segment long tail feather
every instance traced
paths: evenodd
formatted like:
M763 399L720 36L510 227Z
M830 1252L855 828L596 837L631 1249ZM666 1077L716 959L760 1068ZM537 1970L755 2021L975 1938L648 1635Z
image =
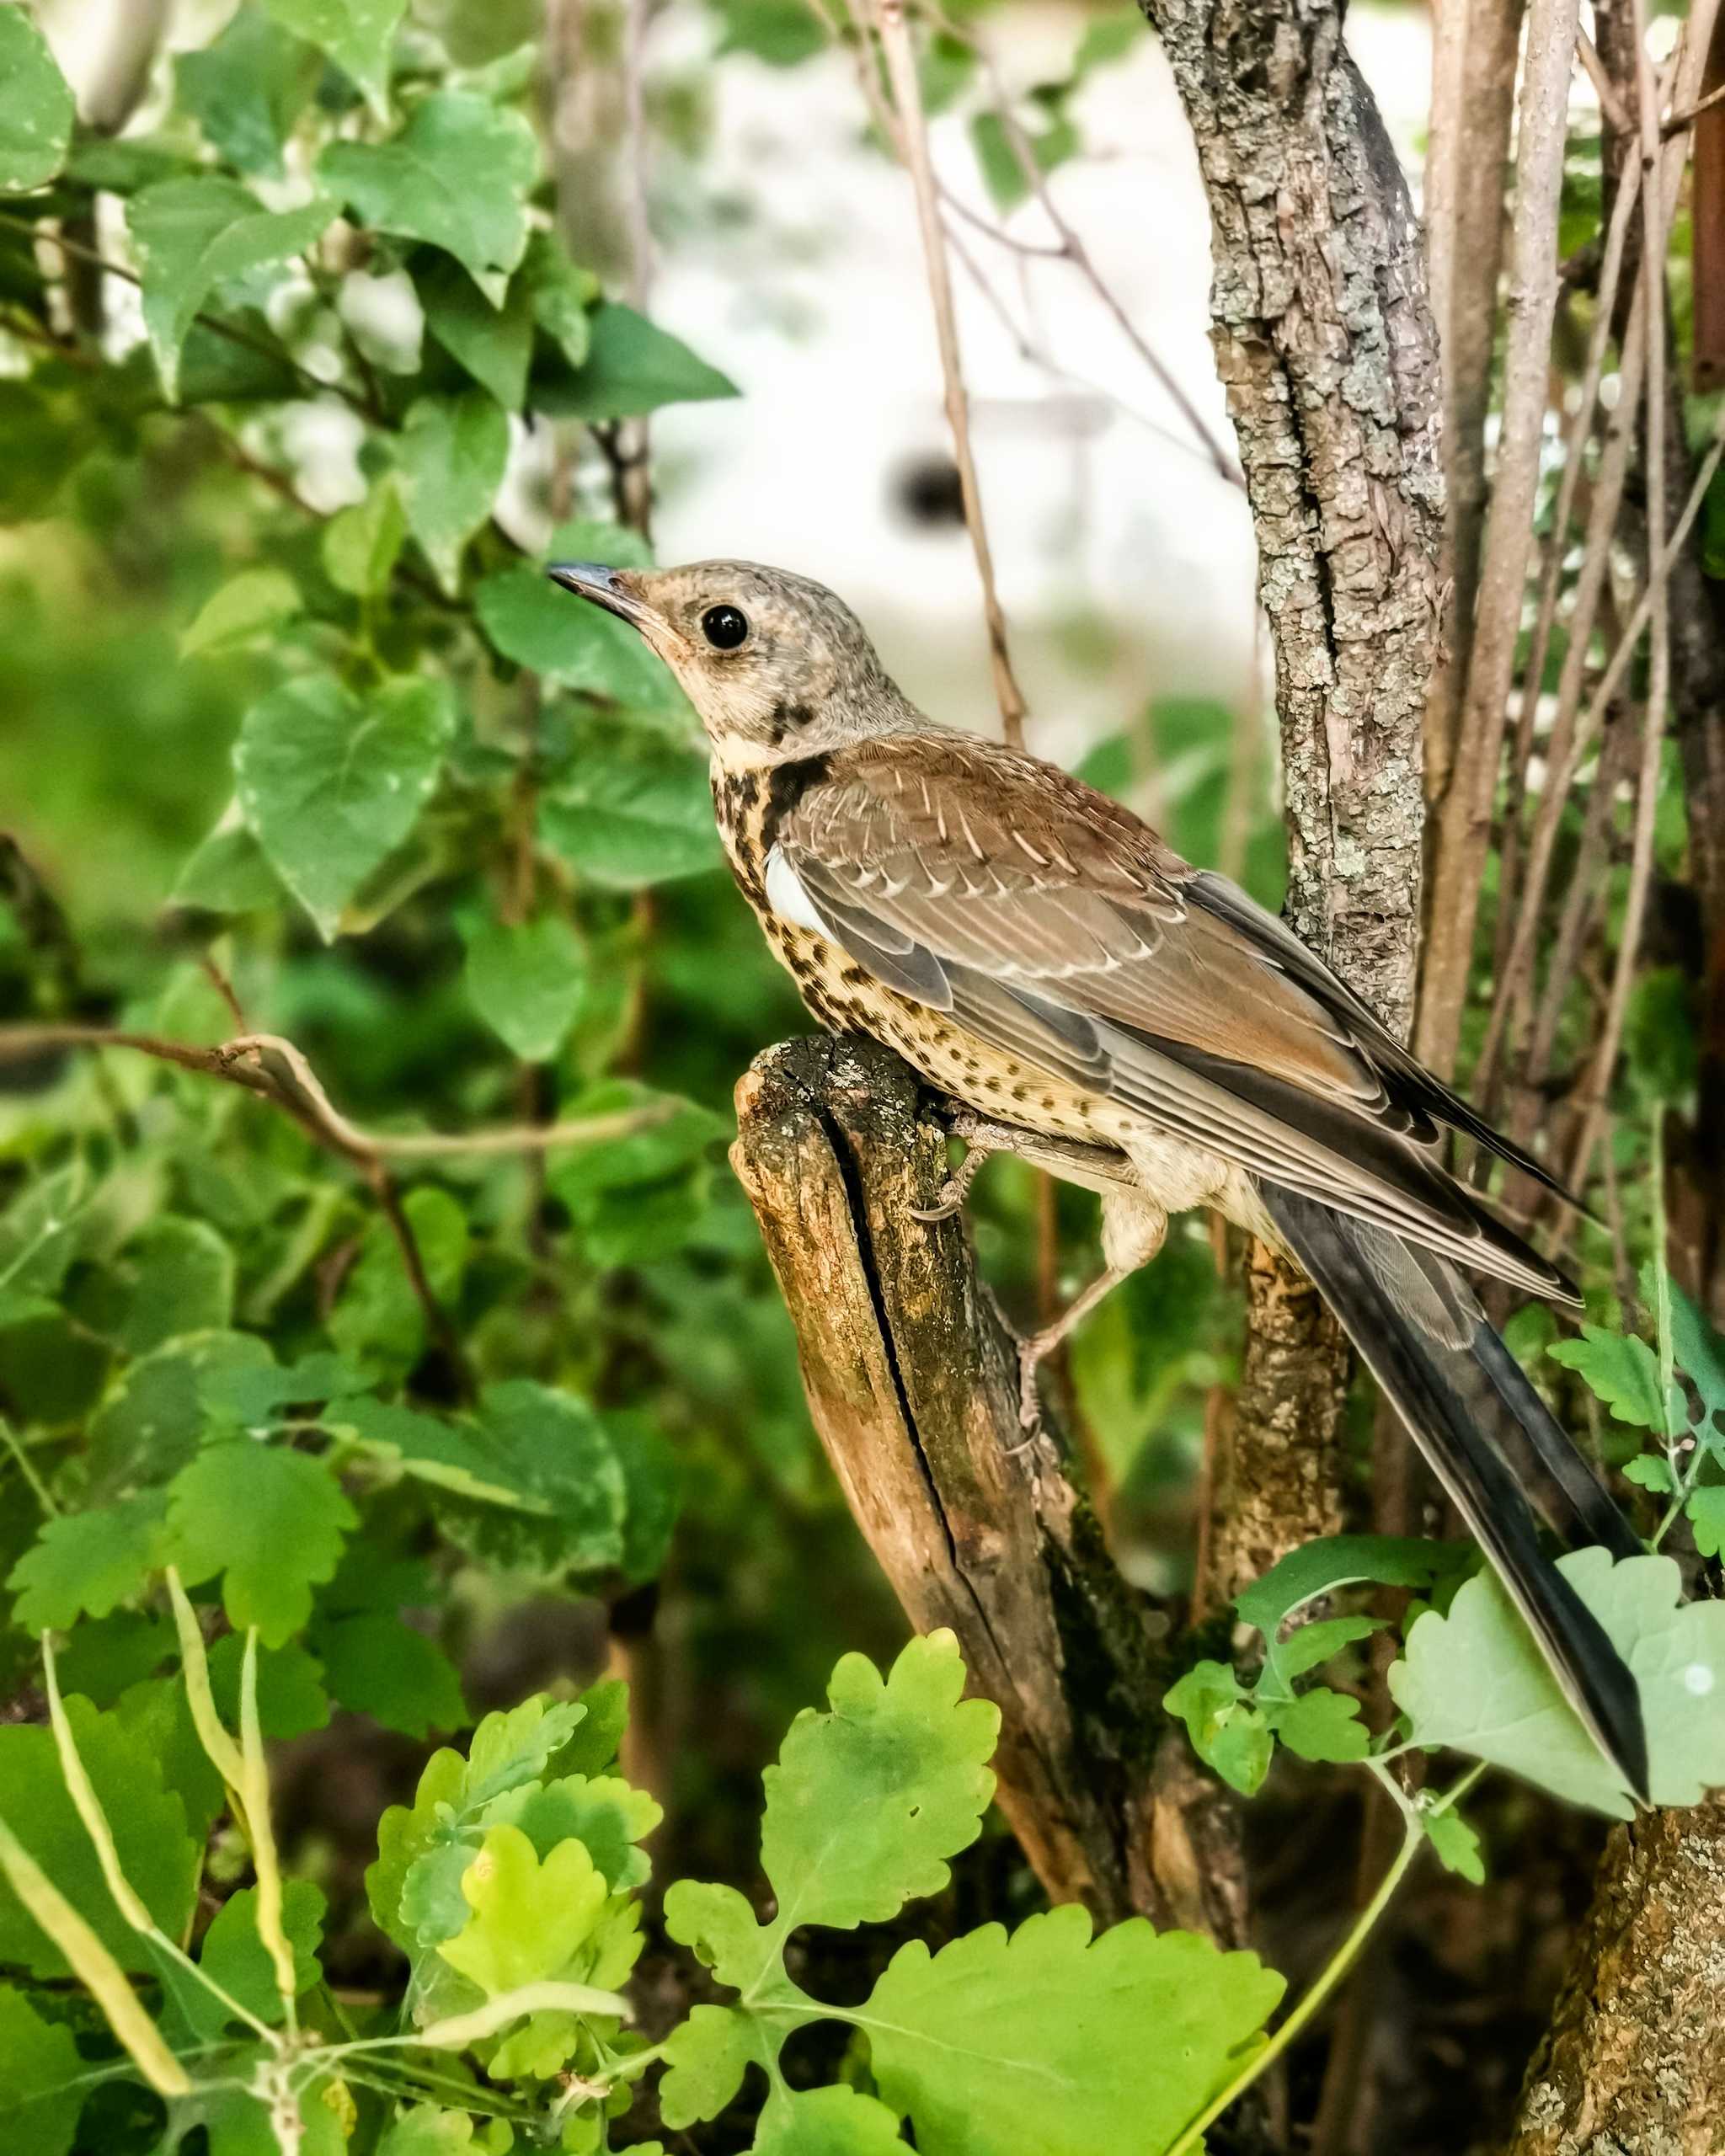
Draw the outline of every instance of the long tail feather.
M1265 1205L1290 1248L1318 1286L1461 1513L1519 1610L1564 1692L1604 1752L1643 1801L1648 1796L1647 1742L1635 1680L1595 1618L1541 1551L1519 1475L1536 1476L1563 1528L1626 1556L1641 1547L1482 1316L1471 1292L1448 1262L1413 1249L1390 1233L1273 1185L1261 1186Z

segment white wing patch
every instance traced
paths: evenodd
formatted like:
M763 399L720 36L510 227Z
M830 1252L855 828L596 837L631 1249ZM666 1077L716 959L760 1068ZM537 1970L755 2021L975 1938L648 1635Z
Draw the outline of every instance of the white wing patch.
M798 877L777 843L768 852L765 879L766 895L771 910L781 918L828 937L832 933L817 910Z

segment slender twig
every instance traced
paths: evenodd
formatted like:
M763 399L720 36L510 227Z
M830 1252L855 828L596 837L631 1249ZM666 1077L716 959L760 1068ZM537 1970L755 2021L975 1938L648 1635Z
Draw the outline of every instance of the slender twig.
M1022 748L1026 705L1011 662L1005 617L999 600L971 445L968 394L963 376L955 312L916 64L901 0L878 0L875 19L915 194L943 374L945 404L970 540L981 586L995 688L1008 745Z
M1725 99L1725 83L1671 115L1664 122L1661 132L1664 138L1668 139L1689 129L1699 116Z
M1628 136L1635 132L1635 125L1621 102L1609 73L1594 41L1584 29L1577 29L1576 51L1597 97L1601 112L1619 136Z

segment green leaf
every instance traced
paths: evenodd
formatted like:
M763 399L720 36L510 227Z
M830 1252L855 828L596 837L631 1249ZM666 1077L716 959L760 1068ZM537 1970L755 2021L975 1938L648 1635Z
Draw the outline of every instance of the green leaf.
M1714 1560L1725 1554L1725 1485L1712 1485L1694 1490L1684 1507L1690 1521L1696 1550L1701 1556Z
M1111 63L1134 51L1142 43L1146 30L1145 18L1134 8L1095 17L1088 22L1074 56L1072 72L1080 78L1097 66Z
M9 1299L15 1305L54 1298L77 1250L83 1217L90 1202L88 1176L81 1161L77 1161L29 1183L0 1218L0 1311Z
M681 340L625 306L604 302L590 317L590 343L584 364L538 391L535 402L552 415L592 422L646 414L670 403L735 397L740 392L728 377L702 360Z
M64 401L45 395L36 385L26 380L0 379L0 525L22 525L48 515L55 507L63 481L75 470L93 444L87 424L81 426Z
M330 1718L330 1700L323 1687L322 1665L300 1645L291 1643L279 1648L260 1648L256 1657L256 1699L261 1732L267 1738L286 1739L327 1726ZM239 1726L245 1639L239 1633L229 1632L214 1644L207 1656L212 1696L219 1716L230 1729Z
M793 2091L776 2088L763 2111L750 2156L886 2156L905 2148L895 2116L885 2105L846 2084Z
M177 1652L174 1628L168 1620L134 1611L117 1610L105 1617L77 1623L60 1648L58 1665L62 1692L83 1694L99 1707L110 1706L126 1690L150 1676Z
M377 2156L476 2156L472 2116L465 2112L444 2110L432 2105L416 2105L402 2113L388 2128L378 2146Z
M30 12L21 6L0 8L0 195L27 194L45 185L59 173L66 157L76 119L74 98Z
M434 1730L450 1731L464 1726L469 1720L457 1671L435 1642L391 1613L364 1613L318 1626L314 1641L331 1694L344 1708L368 1714L383 1726L417 1739Z
M126 1293L117 1333L121 1346L132 1356L145 1354L180 1337L226 1329L232 1312L236 1269L233 1252L221 1235L205 1221L165 1214L153 1220L126 1247L119 1267Z
M87 1459L90 1498L102 1502L135 1488L163 1485L195 1455L207 1421L200 1388L214 1369L269 1363L269 1350L263 1342L250 1335L220 1332L174 1344L134 1362L126 1369L88 1425Z
M601 1264L639 1263L670 1255L681 1246L701 1214L708 1186L707 1154L716 1141L729 1134L727 1124L697 1104L660 1095L627 1081L611 1080L586 1090L569 1107L570 1118L579 1120L621 1113L663 1111L628 1136L571 1150L551 1170L550 1186L582 1230L591 1256Z
M416 104L401 132L381 144L337 141L325 149L317 166L319 179L340 195L364 226L435 246L459 259L494 304L503 296L502 281L521 261L529 236L524 200L540 175L537 140L525 117L475 95L440 91Z
M223 820L196 848L184 865L170 896L174 905L222 913L249 912L279 903L283 895L281 882L251 830L240 822Z
M542 796L538 830L544 843L587 880L607 889L631 890L712 871L724 860L714 828L706 762L699 755L656 737L644 735L595 748L572 774Z
M1282 1625L1299 1607L1349 1584L1363 1581L1423 1589L1466 1559L1451 1545L1424 1540L1368 1535L1340 1535L1314 1540L1290 1552L1237 1598L1235 1605L1241 1618L1263 1632L1268 1642L1274 1642Z
M206 1934L197 1956L199 1965L213 1980L258 2018L273 2025L281 2021L283 2011L273 1964L257 1927L257 1889L248 1886L232 1895L221 1908ZM294 1956L296 1996L302 1995L321 1979L318 1956L327 1903L322 1890L307 1879L291 1878L284 1881L281 1922ZM223 2033L232 2018L220 2002L198 1987L187 1986L179 1994L183 2002L201 1993L202 2015L193 2023L195 2036L209 2041Z
M456 724L453 698L446 682L419 677L393 678L361 702L331 675L310 675L288 682L251 707L234 754L240 800L248 824L282 879L309 912L327 942L337 934L343 910L368 877L408 835L436 780Z
M599 295L599 283L590 272L574 264L559 242L549 232L531 233L520 275L531 295L535 323L554 343L570 367L579 368L585 360L591 345L591 306ZM575 558L600 559L599 556L587 554Z
M1009 1938L1001 1926L989 1924L932 1955L921 1941L900 1948L858 2020L869 2035L873 2075L884 2101L911 2119L921 2148L988 2151L988 2156L1095 2156L1098 2150L1163 2149L1236 2072L1283 1993L1284 1981L1248 1953L1222 1953L1197 1935L1155 1932L1142 1919L1120 1924L1092 1943L1088 1913L1069 1905L1030 1919Z
M371 490L364 500L342 510L325 525L320 550L324 570L337 588L360 599L376 596L387 588L406 535L408 526L394 475L387 473Z
M1640 1486L1659 1494L1670 1494L1676 1486L1669 1464L1662 1455L1646 1454L1632 1460L1621 1468L1625 1479Z
M544 1062L554 1056L567 1036L582 1000L586 968L585 950L573 927L562 915L547 913L532 921L509 925L489 918L476 924L467 937L464 983L473 1008L517 1058L530 1063Z
M717 51L719 56L735 51L748 52L772 66L790 68L825 50L830 41L823 20L797 0L719 0L718 11L724 27Z
M778 1900L780 1926L809 1922L841 1928L891 1919L911 1897L940 1892L950 1876L947 1860L975 1839L995 1784L987 1765L999 1734L1000 1712L987 1700L962 1699L966 1674L954 1635L943 1630L906 1645L884 1683L871 1662L857 1653L839 1662L830 1684L830 1713L805 1710L792 1725L776 1765L766 1769L761 1860Z
M255 7L243 5L213 42L204 49L179 54L174 62L179 102L198 122L206 139L224 159L243 171L278 179L284 175L282 150L315 85L317 61L306 45L279 28Z
M487 1832L478 1856L462 1875L462 1892L473 1913L459 1935L440 1944L437 1952L489 1997L567 1973L595 1929L607 1899L607 1886L584 1845L574 1839L560 1843L542 1863L527 1836L515 1827L502 1824Z
M219 286L301 254L323 234L334 217L337 205L324 197L281 213L265 211L245 185L212 173L160 181L130 200L126 216L142 281L144 320L168 399L176 401L180 350L195 316Z
M1702 1426L1716 1440L1722 1435L1722 1425L1717 1418L1725 1417L1725 1341L1675 1281L1668 1281L1672 1348L1676 1365L1693 1381L1702 1401ZM1647 1300L1656 1307L1656 1298L1648 1294Z
M1274 1667L1281 1678L1290 1681L1307 1673L1343 1649L1382 1630L1389 1620L1361 1615L1312 1621L1300 1627L1284 1641L1279 1643ZM1258 1689L1260 1697L1265 1696L1262 1678Z
M179 1936L193 1910L200 1849L186 1830L185 1810L179 1796L165 1789L158 1753L114 1715L99 1713L81 1697L65 1702L72 1735L94 1793L107 1816L121 1869L158 1925L171 1936ZM45 1726L0 1727L0 1815L42 1869L129 1972L151 1972L149 1950L115 1906L103 1878L96 1852L67 1790L53 1735ZM19 1904L8 1882L0 1876L0 1961L51 1981L70 1974L66 1960Z
M17 1597L13 1614L17 1621L35 1633L68 1627L83 1614L100 1619L138 1593L160 1563L165 1505L158 1492L146 1492L109 1508L66 1513L45 1521L35 1544L13 1566L7 1583Z
M211 650L231 649L265 637L302 611L301 595L294 580L282 569L264 566L245 570L216 589L179 638L180 656L190 657Z
M716 2118L735 2100L751 2063L769 2069L777 2057L777 2031L769 2031L757 2016L731 2008L699 2004L672 2033L665 2046L668 2069L657 2090L663 2124L678 2132L701 2121ZM679 1882L670 1892L676 1896L691 1882ZM673 1929L672 1937L685 1938L684 1930Z
M519 563L493 572L481 581L473 595L480 622L493 646L503 657L539 674L550 683L646 709L681 710L681 693L666 669L627 624L552 584L537 568ZM712 819L710 796L706 802L707 820Z
M1478 1833L1451 1808L1438 1813L1422 1807L1418 1816L1427 1838L1443 1866L1477 1886L1483 1884L1487 1876Z
M361 91L379 118L387 115L390 56L395 31L408 0L264 0L270 13L282 27L325 52Z
M1579 1373L1589 1387L1619 1422L1669 1435L1667 1412L1661 1401L1658 1359L1646 1342L1636 1336L1620 1334L1593 1324L1583 1324L1581 1339L1558 1342L1546 1351L1553 1360ZM1687 1417L1680 1415L1674 1428L1681 1429Z
M69 2027L40 2017L24 1993L9 1986L0 1986L0 2111L7 2118L8 2156L66 2156L72 2148L78 2119L88 2089L83 2061ZM0 36L0 55L3 55L4 40Z
M1184 1721L1194 1749L1229 1785L1248 1796L1256 1793L1267 1774L1274 1751L1274 1738L1267 1721L1251 1702L1251 1695L1242 1688L1231 1665L1203 1659L1193 1666L1163 1697L1163 1706Z
M1405 1657L1389 1671L1390 1690L1410 1722L1412 1741L1423 1746L1445 1745L1499 1765L1569 1801L1624 1819L1634 1815L1629 1794L1567 1701L1499 1582L1487 1574L1460 1588L1445 1617L1428 1612L1411 1627ZM1681 1604L1679 1567L1668 1558L1642 1556L1612 1563L1608 1552L1591 1548L1559 1558L1557 1562L1637 1677L1648 1736L1652 1797L1656 1805L1688 1805L1725 1779L1725 1603Z
M287 1367L278 1366L271 1360L215 1363L199 1373L198 1396L211 1420L250 1428L264 1427L284 1409L344 1399L369 1390L369 1380L335 1355L318 1351Z
M618 1567L622 1559L627 1483L608 1432L586 1404L572 1395L524 1379L491 1384L480 1395L478 1424L471 1433L480 1479L539 1500L544 1516L536 1518L517 1508L451 1499L440 1512L441 1531L480 1561L555 1577L572 1571L592 1572Z
M373 1455L396 1464L414 1479L479 1502L509 1506L547 1518L553 1509L546 1499L525 1487L494 1479L500 1465L491 1449L481 1445L469 1425L446 1422L396 1404L365 1398L339 1406L323 1419L337 1435L357 1444Z
M312 1609L312 1587L334 1577L347 1532L357 1518L325 1461L296 1451L240 1438L211 1444L175 1477L170 1486L166 1553L189 1586L222 1575L224 1608L237 1630L256 1624L264 1646L277 1647L305 1625Z
M525 1834L542 1858L548 1857L557 1846L573 1837L585 1847L611 1893L625 1892L643 1885L650 1875L650 1860L638 1845L662 1822L663 1810L647 1791L635 1790L620 1777L560 1774L555 1779L505 1794L486 1807L486 1823L515 1825Z
M476 390L455 397L422 397L410 408L395 450L407 526L430 561L442 588L453 597L460 593L462 555L470 539L489 520L508 463L510 440L507 418L490 395Z
M1268 1716L1274 1733L1294 1752L1309 1761L1346 1764L1365 1758L1370 1749L1370 1732L1360 1721L1359 1700L1325 1687L1314 1687L1289 1705L1275 1708Z
M359 1369L389 1378L403 1378L425 1350L429 1319L408 1273L400 1246L387 1220L375 1217L367 1229L360 1254L327 1323L337 1348ZM433 1294L446 1309L459 1294L471 1241L465 1213L456 1199L433 1184L409 1192L401 1206Z
M455 261L440 253L430 257L414 280L431 334L505 411L520 411L525 400L536 324L535 296L526 264L513 277L502 306L494 307Z

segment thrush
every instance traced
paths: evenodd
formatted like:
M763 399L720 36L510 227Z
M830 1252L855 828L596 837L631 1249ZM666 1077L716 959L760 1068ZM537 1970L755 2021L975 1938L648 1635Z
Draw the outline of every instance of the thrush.
M1647 1745L1635 1680L1594 1617L1541 1550L1530 1495L1562 1538L1634 1556L1643 1547L1486 1318L1466 1272L1573 1305L1575 1287L1445 1166L1444 1134L1460 1131L1554 1189L1546 1171L1425 1070L1323 961L1227 878L1187 863L1129 809L1047 763L931 720L891 680L852 611L818 583L753 563L715 560L658 572L559 563L552 579L631 624L673 671L708 734L718 824L735 879L814 1017L830 1029L874 1036L985 1122L945 1201L953 1205L987 1147L1006 1144L1101 1192L1105 1271L1054 1326L1026 1345L1026 1410L1033 1409L1034 1363L1121 1277L1156 1254L1172 1214L1207 1205L1292 1257L1317 1284L1507 1588L1571 1704L1632 1788L1647 1796Z

